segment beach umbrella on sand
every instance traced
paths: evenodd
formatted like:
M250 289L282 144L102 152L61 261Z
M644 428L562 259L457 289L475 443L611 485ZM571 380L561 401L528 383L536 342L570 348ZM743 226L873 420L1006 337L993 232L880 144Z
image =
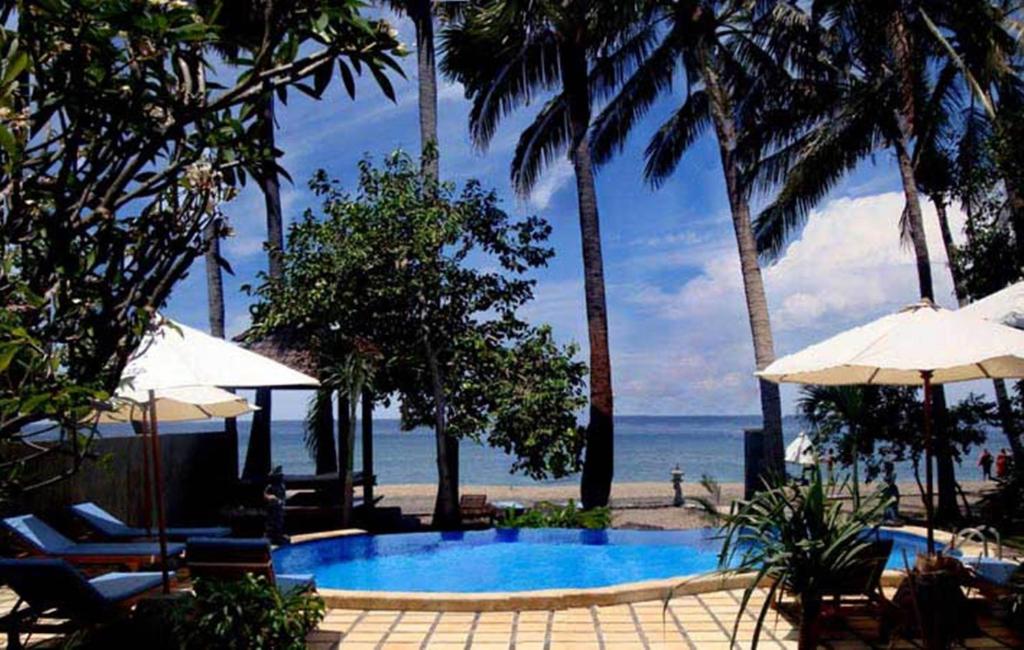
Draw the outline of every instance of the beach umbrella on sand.
M795 439L786 447L784 456L785 462L806 466L814 466L816 463L812 441L805 431L801 431Z
M926 299L900 311L847 331L777 360L756 375L773 382L825 385L847 385L870 384L924 386L924 416L923 429L926 453L926 507L929 555L934 553L933 506L933 483L931 453L931 401L933 385L980 379L1024 377L1024 332L993 322L974 318L938 307Z

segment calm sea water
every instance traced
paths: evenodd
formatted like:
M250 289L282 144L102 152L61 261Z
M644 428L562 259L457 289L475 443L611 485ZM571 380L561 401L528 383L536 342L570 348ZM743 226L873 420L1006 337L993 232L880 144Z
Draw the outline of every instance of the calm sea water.
M721 482L734 482L743 480L743 429L759 426L760 418L756 416L675 416L669 417L625 416L616 418L615 459L615 481L620 482L669 482L671 469L677 464L684 470L687 481L696 481L705 472ZM400 430L398 421L378 419L375 423L374 452L376 473L381 484L431 484L436 482L433 434L428 428L405 432ZM517 485L536 484L530 478L509 473L511 459L499 450L463 441L460 467L462 484ZM303 422L283 420L274 422L272 444L273 462L284 466L286 473L312 472L314 468L303 442ZM965 480L979 478L974 453L959 468L958 478ZM161 432L194 431L219 426L213 423L164 425ZM801 427L798 419L790 417L785 420L786 442L796 436ZM240 422L239 457L243 461L248 439L248 422ZM1005 443L1000 433L994 432L989 447L995 453ZM898 471L900 481L913 481L910 467L900 467ZM550 483L575 483L579 478L570 477ZM360 447L357 439L356 466L360 465Z

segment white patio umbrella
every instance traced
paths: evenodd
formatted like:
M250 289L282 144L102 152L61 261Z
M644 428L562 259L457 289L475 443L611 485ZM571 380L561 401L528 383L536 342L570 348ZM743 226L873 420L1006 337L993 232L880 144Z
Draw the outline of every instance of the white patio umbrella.
M1019 329L1024 329L1024 282L1019 282L961 308L958 313L965 316L996 322Z
M174 388L167 388L154 391L153 399L156 403L156 416L159 421L168 422L197 421L205 419L238 417L256 410L244 398L219 388L208 386L185 386ZM117 393L110 403L100 408L97 414L99 423L115 423L142 422L148 418L150 401L150 391L125 390Z
M1024 378L1024 333L1003 325L970 317L935 306L931 301L925 300L900 311L837 335L794 354L782 357L756 375L773 382L830 385L878 384L924 386L924 429L926 453L926 504L929 554L934 553L931 445L931 385L987 378Z
M156 497L157 520L162 559L165 592L169 591L166 550L166 522L164 516L163 484L158 441L158 422L198 420L214 417L235 417L254 410L246 401L222 388L303 386L315 387L320 385L316 379L232 343L158 316L157 325L146 335L127 363L121 378L121 387L107 409L98 413L100 422L141 421L150 439ZM144 449L144 469L148 481L149 471L145 464L147 456Z
M317 379L233 343L163 317L159 326L145 336L121 375L123 380L132 380L133 389L177 387L185 385L230 388L318 387L320 383Z
M814 466L816 463L812 441L805 431L801 431L795 439L787 445L784 456L785 462L807 466Z

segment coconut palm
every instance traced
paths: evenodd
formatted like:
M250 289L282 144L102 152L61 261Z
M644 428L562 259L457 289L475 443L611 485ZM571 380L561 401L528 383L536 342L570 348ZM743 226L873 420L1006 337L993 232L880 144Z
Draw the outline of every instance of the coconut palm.
M936 47L928 32L921 10L927 8L933 17L945 18L944 3L925 0L896 3L865 3L854 0L826 0L814 4L813 24L823 48L818 58L827 64L816 69L816 95L800 107L814 106L817 115L808 120L805 131L759 162L757 174L763 186L781 185L774 201L758 216L755 227L760 250L770 257L780 254L791 233L804 223L810 210L861 160L882 148L890 149L896 158L906 205L899 221L915 255L920 297L935 299L930 255L925 235L916 168L919 150L914 144L929 137L927 130L937 122L933 113L944 109L946 93L953 93L953 84L941 85L947 74L933 80L929 73L936 60ZM940 498L936 516L949 521L958 513L955 491L955 466L944 437L938 437L936 457ZM945 421L945 395L941 388L934 394L939 423Z
M784 76L769 52L758 41L758 23L770 17L771 3L758 3L741 0L676 0L662 4L658 17L664 24L660 41L595 121L592 138L595 162L602 165L623 147L631 130L659 96L672 92L673 81L680 73L686 82L686 96L681 106L659 128L647 147L645 177L652 185L661 186L671 177L688 148L705 132L711 131L717 140L738 250L756 367L761 370L776 358L768 307L750 215L749 188L744 180L748 164L765 142L749 135L760 132L763 125L756 124L767 94L785 84ZM760 384L761 408L767 442L763 469L769 474L781 472L783 453L781 404L778 385L761 380Z
M645 51L656 29L642 19L645 2L638 0L615 2L587 2L583 0L490 0L468 5L459 23L444 30L442 72L463 85L472 105L469 128L475 144L486 150L501 120L541 96L552 95L521 135L512 161L511 178L517 193L527 197L544 171L566 153L575 173L581 236L590 359L590 412L580 496L586 508L607 505L613 476L613 397L603 265L596 184L588 135L594 104L610 92L633 61Z

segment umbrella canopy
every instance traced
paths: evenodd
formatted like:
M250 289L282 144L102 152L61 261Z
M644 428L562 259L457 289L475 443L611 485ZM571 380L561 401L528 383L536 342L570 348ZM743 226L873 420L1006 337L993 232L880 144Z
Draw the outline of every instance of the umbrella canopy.
M927 299L898 312L845 332L791 355L779 359L756 374L769 381L824 385L878 384L924 386L924 434L926 453L926 503L928 555L934 554L933 500L931 450L931 387L936 384L987 378L1024 378L1024 332L996 323L940 308Z
M968 317L987 320L999 323L1019 329L1024 329L1024 282L1020 282L972 303L960 309L958 313Z
M809 436L802 430L795 439L786 447L784 456L785 462L808 466L812 466L816 464L812 442Z
M862 326L849 330L794 354L780 358L756 374L773 382L825 385L881 384L888 385L924 385L923 371L931 372L930 383L937 384L987 378L1024 378L1024 333L1000 324L971 317L935 306L929 301L923 301Z
M206 386L188 386L175 388L167 388L154 391L156 418L162 422L172 422L193 421L214 418L224 418L237 417L256 410L245 399L222 389ZM148 391L127 390L118 393L111 403L98 411L99 423L121 423L133 421L140 422L151 416Z
M134 391L186 386L214 386L222 388L249 388L316 387L320 385L316 379L230 342L164 318L161 325L146 335L128 363L122 375L122 381L129 384Z

